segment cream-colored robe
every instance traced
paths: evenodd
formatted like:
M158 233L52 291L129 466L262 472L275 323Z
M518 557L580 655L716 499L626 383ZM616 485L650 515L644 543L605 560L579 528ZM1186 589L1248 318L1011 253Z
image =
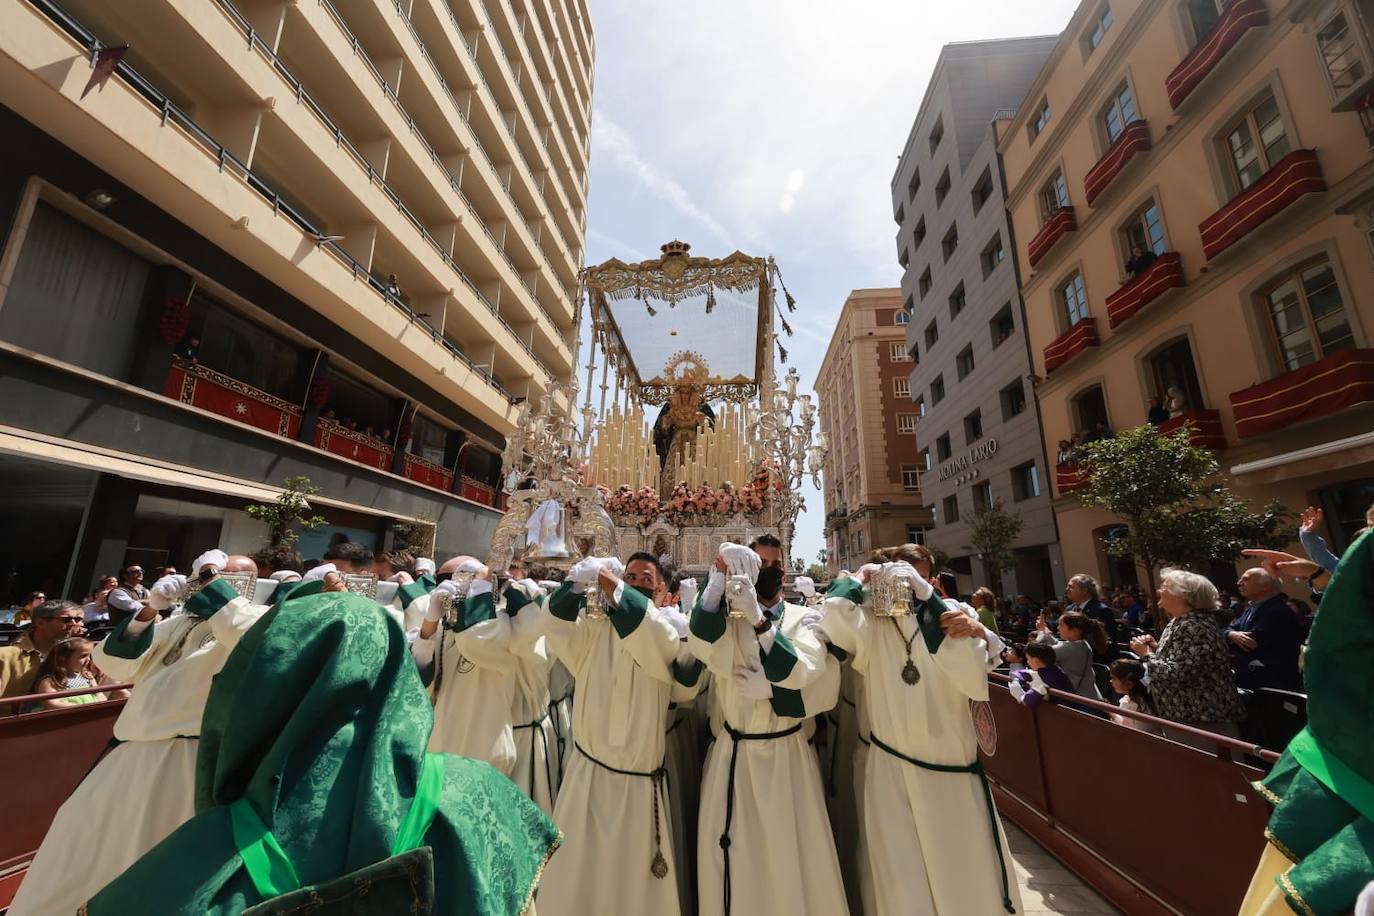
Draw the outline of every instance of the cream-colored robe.
M692 656L683 640L673 667L675 679L665 723L665 767L668 773L668 790L672 820L677 883L682 913L695 913L696 830L702 769L697 724L692 707L706 680L703 664Z
M511 717L516 751L516 761L512 778L528 796L552 817L558 782L558 760L557 737L551 718L549 686L550 660L544 634L543 609L517 589L507 588L505 595L505 610L511 621L515 684Z
M220 671L239 640L269 609L238 596L228 584L219 579L188 600L186 613L155 621L136 638L122 639L127 625L119 627L95 648L93 663L114 680L136 684L113 729L119 742L97 765L59 809L8 913L26 916L72 914L93 895L194 814L195 764L202 717L213 677Z
M878 739L908 757L939 765L968 765L977 759L977 743L969 708L969 700L987 700L987 677L1001 643L991 649L983 638L938 639L938 616L931 637L939 644L932 654L923 633L916 633L917 615L877 619L863 604L863 592L854 579L831 588L822 628L834 644L850 654L856 671L864 676L864 700L874 745L867 748L862 797L864 844L872 872L874 908L867 916L956 916L1003 913L1003 862L1007 891L1018 914L1021 906L1012 860L994 812L991 820L982 784L976 774L928 771L878 748ZM903 639L913 637L911 652L921 680L910 686L900 677L907 657ZM931 599L931 612L937 615L944 607L937 596Z
M512 629L509 616L496 606L491 590L480 591L482 583L474 581L470 587L477 592L462 601L459 611L459 629L449 630L441 626L429 639L421 639L416 631L410 649L422 670L434 662L437 670L429 691L434 702L434 726L428 747L431 752L444 752L486 761L509 777L517 764L511 717L516 681L516 659L511 650ZM443 642L441 659L435 659L441 638Z
M568 757L572 750L574 739L572 721L575 682L571 674L553 650L545 645L552 662L549 675L550 714L556 737L557 753L556 778L560 786Z
M580 613L586 599L565 582L547 601L545 631L549 646L576 679L577 693L572 715L576 746L565 753L564 779L555 804L554 819L564 834L563 846L546 868L538 899L542 916L587 916L593 914L676 916L680 912L669 805L661 778L613 772L607 767L639 775L662 771L665 753L664 722L673 682L672 665L677 653L678 637L673 625L638 592L621 585L609 620L590 619ZM660 878L651 873L655 852L655 805L658 813L658 847L670 872Z
M723 608L704 609L704 592L692 616L689 646L715 676L713 684L723 722L707 757L701 789L698 846L698 903L700 916L719 916L725 912L726 888L722 839L725 829L732 753L736 757L733 791L733 817L728 833L730 864L729 898L731 916L843 915L849 912L827 813L819 765L804 728L779 739L734 741L727 729L750 735L785 731L833 708L839 692L839 666L815 634L800 622L808 608L785 604L776 636L761 665L774 689L771 701L741 697L734 673L743 666L759 667L761 656L760 639L746 620L728 618Z
M846 658L841 664L840 701L828 715L830 742L829 755L823 768L826 776L827 805L851 913L863 913L861 901L860 841L861 823L856 793L857 789L855 768L856 754L858 747L857 682L861 679Z

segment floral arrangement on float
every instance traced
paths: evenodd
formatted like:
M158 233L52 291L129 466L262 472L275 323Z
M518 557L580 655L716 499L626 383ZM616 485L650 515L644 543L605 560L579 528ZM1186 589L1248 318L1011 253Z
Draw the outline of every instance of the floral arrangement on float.
M766 468L760 468L747 486L738 489L730 482L724 482L718 488L703 484L694 488L685 482L677 484L665 500L653 487L632 488L624 485L613 491L601 486L607 512L616 525L622 527L645 527L661 516L670 526L678 528L723 526L739 514L756 521L756 517L772 506L776 489Z

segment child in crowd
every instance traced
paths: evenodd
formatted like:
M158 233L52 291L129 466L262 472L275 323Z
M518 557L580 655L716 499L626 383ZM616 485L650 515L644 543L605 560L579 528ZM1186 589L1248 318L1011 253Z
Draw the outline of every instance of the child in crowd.
M61 640L55 644L40 668L33 692L38 694L55 693L93 687L110 680L92 665L93 642L84 638L74 637ZM111 698L107 693L101 692L37 701L32 705L31 710L59 709L69 705L77 705L104 701ZM117 691L119 696L127 696L127 691Z
M1002 661L1009 666L1011 672L1027 670L1025 651L1025 646L1014 642L1007 644L1002 653Z
M1030 643L1023 648L1028 669L1013 672L1010 689L1014 697L1027 708L1033 708L1046 699L1050 688L1073 693L1073 686L1068 676L1058 664L1053 647L1037 643Z
M1112 662L1109 669L1112 689L1121 696L1117 704L1123 709L1152 715L1156 714L1148 689L1144 682L1146 672L1143 664L1139 660L1121 658ZM1113 714L1111 718L1115 723L1153 734L1161 734L1157 727L1137 719Z

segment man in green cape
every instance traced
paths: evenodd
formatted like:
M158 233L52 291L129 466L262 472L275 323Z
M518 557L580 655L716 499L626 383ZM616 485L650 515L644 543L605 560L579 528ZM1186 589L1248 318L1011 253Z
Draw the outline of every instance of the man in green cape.
M306 583L266 615L240 642L216 680L205 709L197 764L196 815L99 892L82 909L82 915L290 913L296 901L315 912L472 914L510 916L533 912L532 898L545 864L562 839L554 824L509 781L486 763L426 751L433 715L400 628L368 599L347 593L321 593L317 583Z
M1275 806L1266 834L1268 844L1241 909L1243 916L1291 912L1313 916L1350 913L1361 890L1374 878L1374 679L1374 531L1366 531L1344 554L1325 593L1310 636L1304 671L1308 697L1309 725L1293 739L1268 777L1254 787Z

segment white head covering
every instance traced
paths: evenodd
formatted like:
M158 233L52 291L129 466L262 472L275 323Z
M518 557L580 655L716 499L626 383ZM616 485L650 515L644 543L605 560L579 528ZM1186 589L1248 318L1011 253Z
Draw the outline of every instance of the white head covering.
M434 575L437 569L434 559L421 557L415 559L415 569L419 575Z
M227 553L218 549L211 549L198 556L192 563L191 568L193 575L198 575L205 566L212 566L221 571L227 565L228 557Z
M806 576L797 576L793 582L798 592L807 598L813 598L816 594L816 589L814 580Z
M337 567L332 563L325 563L308 571L303 578L304 581L322 580L327 574L338 572Z
M527 544L538 545L543 542L543 530L546 525L556 527L561 519L561 506L556 500L548 499L541 503L531 515L526 524L527 530Z
M271 574L269 578L279 583L296 582L303 580L301 574L291 570L281 570Z

